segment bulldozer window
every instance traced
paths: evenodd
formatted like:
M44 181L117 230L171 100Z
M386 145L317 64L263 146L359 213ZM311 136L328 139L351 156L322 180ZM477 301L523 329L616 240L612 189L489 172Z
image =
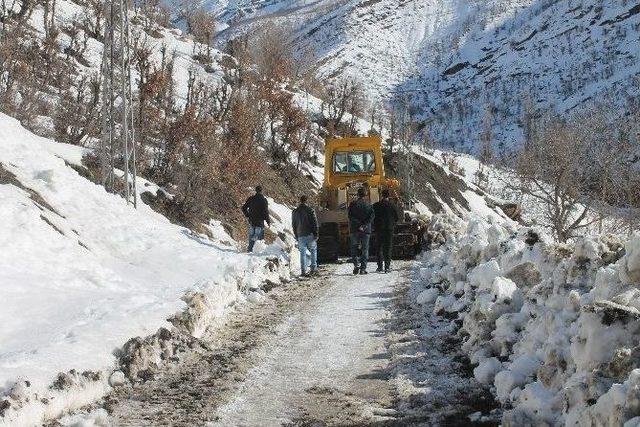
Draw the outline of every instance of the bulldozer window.
M334 157L334 172L339 173L345 173L347 172L348 164L347 153L336 153Z
M375 157L373 152L339 152L334 155L334 173L352 173L356 174L361 173L371 173L375 172Z

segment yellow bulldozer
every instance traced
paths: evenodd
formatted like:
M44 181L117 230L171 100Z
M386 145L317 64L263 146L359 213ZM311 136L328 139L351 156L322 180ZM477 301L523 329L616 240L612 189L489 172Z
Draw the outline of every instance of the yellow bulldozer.
M380 137L358 137L356 138L330 139L325 142L325 165L324 182L319 197L317 215L320 226L318 242L318 261L324 263L336 262L341 257L350 255L348 212L349 203L357 198L357 192L360 187L365 188L370 203L378 202L382 189L389 189L390 198L398 210L400 221L394 231L392 255L394 259L404 259L413 258L420 250L423 230L419 222L411 220L411 215L405 211L400 195L399 181L386 177L382 151L382 141ZM375 229L370 246L371 250L375 247Z

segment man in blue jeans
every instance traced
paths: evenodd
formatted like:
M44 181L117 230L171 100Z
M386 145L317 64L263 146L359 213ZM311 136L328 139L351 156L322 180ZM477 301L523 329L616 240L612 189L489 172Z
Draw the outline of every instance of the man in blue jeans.
M249 222L249 236L248 252L252 252L256 240L264 240L264 232L265 222L270 225L271 222L269 214L268 201L262 193L262 187L258 185L255 189L255 194L247 199L245 203L242 207L242 211Z
M292 213L292 226L294 234L298 242L298 247L300 254L301 270L302 276L306 277L317 274L317 241L319 230L318 222L315 211L307 205L307 195L300 196L300 204ZM310 273L307 273L307 249L311 254L310 266Z
M354 266L353 274L367 274L366 267L367 267L369 252L369 242L372 229L372 223L374 219L374 211L372 207L366 199L367 193L363 187L358 189L358 199L350 204L348 211L352 262Z

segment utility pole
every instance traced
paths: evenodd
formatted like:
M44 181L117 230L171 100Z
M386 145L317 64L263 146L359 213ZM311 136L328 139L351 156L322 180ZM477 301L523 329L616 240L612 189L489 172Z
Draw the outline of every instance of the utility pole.
M102 181L107 191L122 194L126 201L136 207L137 203L136 174L136 157L130 61L130 33L127 0L106 0L104 8L105 20L104 49L101 73L103 102L102 108L103 126L100 157L101 161ZM121 184L116 179L116 167L122 165L123 174Z

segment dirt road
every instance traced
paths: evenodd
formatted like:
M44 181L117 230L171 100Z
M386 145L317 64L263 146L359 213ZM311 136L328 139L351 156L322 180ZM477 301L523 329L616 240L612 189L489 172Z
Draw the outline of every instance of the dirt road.
M393 392L387 380L385 370L390 361L385 346L385 322L388 318L394 285L407 273L403 270L387 274L370 274L366 276L352 276L350 265L343 265L329 278L330 284L318 298L310 301L304 310L298 311L277 327L273 339L259 350L261 360L250 372L247 380L233 399L217 411L218 421L211 425L230 426L276 426L314 421L333 424L361 423L387 420L393 405Z
M170 425L175 426L341 426L470 425L469 415L479 410L487 413L493 407L489 393L477 385L470 375L468 366L457 350L458 344L450 332L450 321L438 318L410 303L413 263L396 263L397 269L389 274L371 273L365 276L352 276L350 264L327 267L321 277L298 282L273 290L262 304L248 306L229 316L227 323L203 339L203 350L196 351L144 383L117 388L102 404L109 414L109 423L118 426Z

